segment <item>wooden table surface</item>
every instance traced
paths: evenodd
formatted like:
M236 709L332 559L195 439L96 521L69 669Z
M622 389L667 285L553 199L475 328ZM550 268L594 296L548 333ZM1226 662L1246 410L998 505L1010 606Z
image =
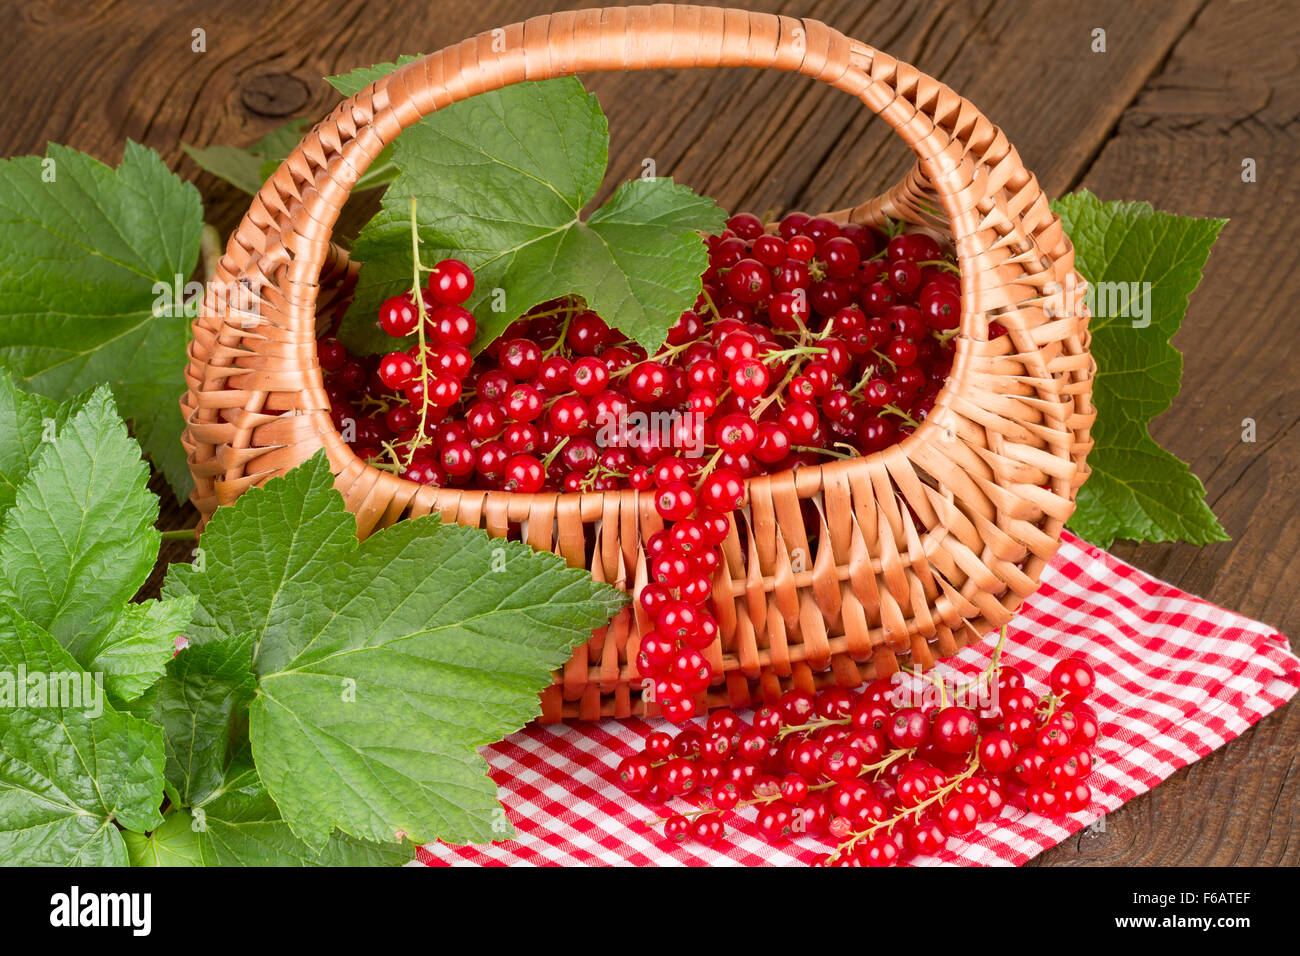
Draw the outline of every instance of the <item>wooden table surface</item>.
M1300 157L1300 16L1287 0L1107 0L1103 2L748 0L750 8L821 19L938 77L968 97L1003 128L1052 197L1083 186L1108 199L1143 199L1173 213L1230 217L1175 343L1184 353L1183 393L1151 429L1156 441L1190 463L1233 540L1207 547L1118 544L1115 554L1166 580L1297 636L1300 626L1300 512L1296 492L1300 466L1297 325L1296 162ZM0 155L40 152L48 140L68 144L116 164L128 137L153 147L203 191L209 220L227 233L247 206L247 197L194 167L179 143L245 145L293 116L324 114L337 99L320 77L407 53L429 52L479 31L585 2L525 0L302 0L296 3L29 0L13 5L0 39L5 109L0 112ZM911 160L887 126L835 91L802 77L746 70L594 75L586 78L609 114L613 138L609 183L638 175L643 158L735 211L832 210L873 195L897 180ZM1106 819L1104 833L1078 835L1035 861L1047 865L1300 864L1300 708L1294 704ZM156 482L166 527L184 527L195 518ZM1241 182L1245 158L1256 160L1257 182ZM206 53L192 51L192 30L206 32ZM344 211L353 228L369 214L364 207ZM1246 418L1257 423L1254 443L1241 440ZM1105 30L1106 52L1092 51L1096 29ZM163 558L181 559L186 548L173 544Z

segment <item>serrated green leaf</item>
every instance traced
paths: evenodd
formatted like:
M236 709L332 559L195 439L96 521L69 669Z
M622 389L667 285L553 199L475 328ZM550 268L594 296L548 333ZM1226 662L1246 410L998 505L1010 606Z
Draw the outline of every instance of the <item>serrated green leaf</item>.
M409 862L413 855L412 845L368 843L336 832L319 851L295 837L254 773L239 783L228 782L199 808L177 807L151 835L124 833L133 866L392 866Z
M165 729L166 779L186 806L200 803L220 788L226 772L232 718L246 709L257 689L252 667L254 634L248 633L185 648L168 664L165 677L159 682L155 705L155 720Z
M303 137L311 122L307 118L300 116L273 130L260 140L247 148L219 144L202 147L183 145L183 149L199 167L251 195L255 195L265 182ZM354 187L357 192L388 184L396 175L396 170L391 161L392 151L391 147L383 149Z
M218 509L201 540L204 572L196 572L191 565L170 565L163 587L164 598L196 595L200 597L186 635L194 645L250 633L260 642L264 634L290 635L302 631L309 633L323 626L328 617L324 597L356 548L356 527L337 520L339 496L330 483L319 481L317 464L291 471L275 484L275 496L255 488L239 498L237 510ZM261 653L276 654L279 640ZM223 584L222 574L239 571ZM288 656L270 662L278 667Z
M43 396L26 392L18 388L9 374L0 368L0 517L13 504L17 489L68 417L84 401L84 397L59 404Z
M200 603L190 638L206 642L254 628L260 642L253 658L259 691L250 709L250 734L259 774L293 832L313 847L322 846L334 827L359 838L383 843L400 831L413 841L477 842L503 838L510 832L477 747L500 739L538 714L538 694L574 648L624 604L624 595L550 555L429 517L399 523L357 544L354 520L345 510L323 455L249 493L229 508L217 510L202 539L204 570L172 565L163 593L193 595ZM230 599L231 582L238 582L238 606Z
M201 169L214 175L250 195L257 194L265 180L261 173L265 157L256 151L256 145L245 149L238 147L220 144L198 147L182 143L182 148Z
M130 867L201 867L206 865L200 846L197 832L191 829L189 815L174 811L168 814L161 825L152 833L148 834L125 830L122 834Z
M112 395L102 387L65 423L43 457L19 487L14 504L0 524L0 599L12 604L24 617L48 630L65 647L92 634L105 634L152 569L161 539L153 526L158 514L156 498L146 490L149 471L116 411Z
M300 117L292 119L269 133L251 146L244 148L227 145L213 145L206 147L197 147L186 144L182 148L201 168L221 178L250 195L257 193L267 178L262 171L268 161L278 165L293 149L309 125L309 120Z
M608 126L595 98L573 77L519 84L453 104L415 124L397 141L394 160L400 172L386 194L379 213L362 230L352 255L364 263L343 336L352 347L373 352L385 346L373 319L382 300L410 288L412 275L410 197L415 195L423 258L427 264L450 255L464 260L476 271L476 290L467 305L477 316L476 351L497 337L509 323L539 303L574 293L607 322L653 351L682 312L694 304L708 260L701 233L720 230L726 214L711 201L665 178L625 182L608 203L583 220L581 214L602 184L608 155Z
M101 635L88 635L71 643L67 649L92 673L102 673L106 688L118 703L128 702L146 692L163 674L168 660L173 656L176 637L184 632L192 616L194 603L192 599L181 598L164 601L149 600L124 606L110 629Z
M126 865L127 850L114 821L130 829L146 831L162 822L157 810L163 797L163 748L161 728L117 711L94 694L98 687L50 635L0 605L0 861L13 865ZM47 688L38 706L29 696L36 685ZM55 685L64 697L54 701ZM27 698L19 700L20 686Z
M183 424L176 400L183 391L189 321L181 310L155 317L156 282L171 288L188 280L197 264L203 209L197 190L174 175L153 150L128 141L121 166L113 169L73 149L50 144L45 161L33 155L0 161L0 364L12 371L23 386L56 399L68 398L104 381L110 384L140 443L183 501L192 483L179 437Z
M1155 211L1147 202L1103 202L1085 190L1052 203L1074 244L1078 271L1096 288L1096 283L1150 284L1149 315L1141 315L1140 301L1129 304L1126 316L1093 313L1091 350L1098 366L1093 395L1098 414L1092 433L1095 444L1088 461L1093 473L1080 490L1070 529L1106 548L1117 538L1158 541L1181 540L1201 544L1229 538L1206 503L1204 487L1183 462L1159 447L1148 434L1149 421L1167 409L1180 388L1182 358L1169 341L1182 323L1189 296L1199 283L1210 249L1226 220L1184 217Z
M23 617L45 629L88 670L103 674L106 688L115 699L125 702L143 691L160 675L172 651L172 639L185 626L187 608L174 602L127 604L146 580L157 557L160 536L153 526L158 514L157 498L147 490L149 472L134 441L129 437L107 389L97 389L67 421L17 490L14 503L0 521L0 601L14 607Z
M326 77L327 81L344 97L353 96L371 83L392 72L402 66L419 58L418 55L404 55L399 56L395 62L381 62L370 66L357 68L346 73Z

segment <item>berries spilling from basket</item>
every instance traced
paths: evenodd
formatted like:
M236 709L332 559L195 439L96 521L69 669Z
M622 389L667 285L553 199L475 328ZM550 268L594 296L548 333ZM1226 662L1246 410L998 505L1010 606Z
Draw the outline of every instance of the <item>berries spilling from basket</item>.
M478 327L464 304L474 292L474 273L456 259L429 268L429 281L383 303L378 325L396 339L416 338L415 344L372 360L351 357L338 341L326 337L318 345L335 425L359 457L417 483L526 493L601 491L626 488L650 494L666 527L645 542L649 581L637 596L654 629L641 634L631 661L647 701L676 723L696 715L720 661L719 631L710 597L733 511L742 504L748 477L880 451L910 433L927 417L950 370L961 307L956 263L937 241L924 234L889 233L792 212L770 230L753 214L735 214L720 235L707 237L709 263L695 307L681 315L654 356L621 335L575 298L543 303L512 324L476 358L469 351Z
M759 707L747 723L728 709L713 710L702 725L647 735L644 752L623 759L616 772L621 788L659 806L678 799L691 805L654 820L668 840L713 846L725 839L728 818L747 810L761 836L775 844L801 836L814 837L835 847L817 866L885 866L939 853L951 838L974 839L977 826L1014 810L1057 816L1087 810L1093 798L1088 784L1099 727L1095 711L1085 702L1095 682L1091 667L1078 657L1059 661L1050 674L1050 692L1040 697L1026 687L1024 674L1014 666L998 664L1001 642L989 669L956 692L968 701L973 691L997 691L978 695L987 705L964 707L914 696L905 683L880 679L857 693L837 687L817 693L790 690L773 706Z

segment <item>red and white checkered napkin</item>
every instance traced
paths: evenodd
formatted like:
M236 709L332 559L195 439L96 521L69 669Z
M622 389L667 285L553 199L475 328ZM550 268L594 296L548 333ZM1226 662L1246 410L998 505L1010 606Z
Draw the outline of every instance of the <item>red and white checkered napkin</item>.
M1290 699L1300 686L1300 663L1279 633L1157 580L1068 534L1041 583L1011 627L1004 659L1022 666L1032 689L1042 693L1052 662L1071 653L1083 655L1095 668L1099 685L1093 702L1103 726L1091 783L1095 801L1090 809L1060 821L1009 809L998 821L980 824L977 840L952 840L940 859L925 862L1018 866L1232 739ZM596 724L532 726L484 750L518 838L480 848L431 844L416 853L425 864L700 865L806 865L828 852L830 843L806 836L774 847L756 832L753 809L731 814L726 838L714 848L672 844L642 822L659 812L622 792L610 780L619 759L640 749L645 736L665 721L605 721ZM963 651L952 663L972 675L987 663L994 641L990 638Z

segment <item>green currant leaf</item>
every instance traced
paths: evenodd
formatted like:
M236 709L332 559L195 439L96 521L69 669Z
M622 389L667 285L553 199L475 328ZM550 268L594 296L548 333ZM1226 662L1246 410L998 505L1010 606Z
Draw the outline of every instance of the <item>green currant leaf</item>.
M153 150L128 141L122 163L116 170L72 149L50 144L45 158L30 156L0 160L0 361L24 387L56 399L66 399L105 381L110 384L140 443L183 501L192 483L179 437L183 422L176 402L183 389L190 321L180 306L155 316L156 283L170 290L189 281L197 262L202 224L202 206L197 189L176 177Z
M413 841L483 842L511 835L477 747L499 740L538 714L538 696L556 667L626 602L623 595L556 557L430 516L398 523L360 542L322 454L301 467L245 494L231 507L217 510L201 541L204 569L173 564L163 594L195 597L199 604L189 636L198 645L253 631L257 694L250 707L250 736L260 778L294 834L314 849L324 846L335 826L358 839L390 843L399 832Z
M219 144L201 147L184 144L182 148L199 167L251 195L258 193L267 177L262 172L268 161L277 164L289 155L293 148L301 139L309 124L307 118L296 118L275 129L247 148Z
M232 725L242 717L257 690L252 668L254 634L248 633L183 649L168 665L165 676L158 682L154 713L155 721L165 729L166 777L181 802L188 806L201 802L220 788L226 772L228 745L232 736Z
M70 642L69 650L90 669L104 674L106 686L116 701L122 703L138 697L155 684L174 651L176 637L184 632L192 616L195 602L191 599L180 598L165 601L149 600L123 606L109 631Z
M370 66L357 68L346 73L330 76L325 79L343 96L349 97L359 92L365 87L402 66L419 58L418 55L402 54L393 62L381 62Z
M1093 396L1098 414L1092 433L1095 443L1088 460L1093 473L1081 489L1069 528L1104 548L1118 538L1159 541L1181 540L1199 544L1229 539L1205 500L1205 488L1187 465L1158 446L1147 432L1150 420L1167 409L1179 390L1183 360L1170 341L1182 323L1189 297L1199 283L1211 248L1226 220L1184 217L1157 211L1142 202L1103 202L1085 190L1053 202L1075 246L1077 268L1093 287L1092 352L1098 367ZM1138 297L1149 283L1149 297Z
M273 130L260 140L247 148L218 144L202 147L183 145L183 149L200 168L215 175L249 195L255 195L270 176L301 140L310 126L310 119L296 118ZM383 150L359 180L355 189L361 191L385 185L395 177L396 169L391 163L392 147Z
M71 413L84 402L84 397L61 403L19 389L9 374L0 368L0 517L13 504L18 487Z
M151 834L124 833L132 865L145 867L196 866L397 866L408 862L414 857L411 845L368 843L335 832L322 849L315 850L293 835L264 789L251 795L240 792L224 793L210 804L199 808L179 807L169 814L163 824Z
M163 734L158 727L113 709L104 700L98 685L47 632L0 605L0 860L9 865L127 865L127 851L115 822L129 829L147 831L161 822L158 811L163 795ZM39 700L32 696L36 688L45 688Z
M26 619L47 630L86 670L103 675L106 689L117 702L125 702L143 692L159 677L172 654L174 638L187 623L192 602L150 601L135 605L127 604L145 582L157 558L160 536L153 526L158 514L158 500L147 488L149 470L119 417L109 390L100 388L67 420L16 489L13 506L0 518L0 602L11 606ZM0 433L9 435L9 425L0 422Z
M414 848L409 844L375 844L335 832L321 849L314 849L296 837L285 822L245 756L233 763L219 785L196 806L177 806L169 812L162 824L149 834L123 833L133 866L394 866L411 861Z
M463 258L476 272L476 290L467 305L477 316L476 351L495 339L511 321L539 303L571 294L579 296L608 323L653 351L682 313L695 303L708 255L700 233L721 230L726 214L711 201L665 178L635 180L621 185L609 202L584 219L581 212L593 198L606 172L609 141L607 122L596 99L574 77L535 83L525 83L476 96L434 113L407 130L397 142L394 161L400 172L382 201L381 210L362 230L353 253L363 264L344 339L355 348L374 352L392 346L374 326L378 307L385 298L410 288L412 279L410 197L416 196L422 259L428 264L445 257Z

